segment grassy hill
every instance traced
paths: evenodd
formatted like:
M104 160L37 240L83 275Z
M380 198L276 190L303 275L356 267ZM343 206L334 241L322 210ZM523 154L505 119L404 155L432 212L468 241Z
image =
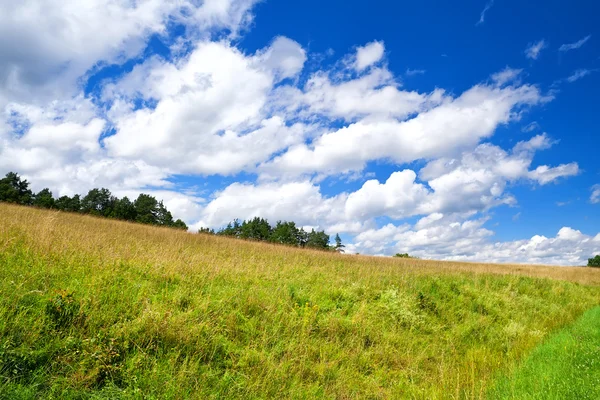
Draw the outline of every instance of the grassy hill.
M95 218L0 204L0 398L28 399L109 398L119 399L208 398L371 398L485 398L498 379L511 371L553 332L572 323L587 310L600 304L600 269L475 264L343 255L249 242Z

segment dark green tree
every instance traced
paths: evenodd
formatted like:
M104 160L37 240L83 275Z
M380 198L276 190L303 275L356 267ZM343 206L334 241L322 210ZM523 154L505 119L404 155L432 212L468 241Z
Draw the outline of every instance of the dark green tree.
M330 237L323 231L315 231L313 228L308 235L308 240L306 246L307 247L318 249L329 249L329 243Z
M81 212L99 216L110 216L115 202L116 198L112 196L110 191L105 188L100 189L94 188L88 192L88 193L81 201Z
M173 216L172 216L171 212L167 210L162 201L159 201L156 208L156 220L158 225L169 226L173 226L174 222Z
M34 196L33 205L42 208L49 208L47 209L55 208L55 201L53 197L52 192L47 187L39 192Z
M25 205L32 205L33 195L31 189L30 191L28 181L20 178L19 175L13 172L8 172L4 179L0 179L0 201Z
M342 241L338 233L335 237L335 245L334 249L339 252L344 252L345 245L342 244Z
M272 229L268 222L262 218L256 217L253 219L248 221L244 221L241 226L240 231L240 238L252 240L265 241L270 238Z
M241 234L241 225L238 219L234 219L233 223L228 223L228 225L217 233L219 235L227 236L239 238Z
M199 234L205 234L214 235L215 233L214 229L207 228L201 227L198 231Z
M158 201L154 197L147 194L140 194L134 202L134 206L136 210L136 222L153 225L158 224Z
M299 235L300 231L296 226L294 222L287 222L277 221L276 226L272 230L270 237L271 242L289 245L295 246L299 246Z
M121 199L117 199L114 203L113 212L113 217L121 220L130 221L135 221L137 214L136 209L133 202L131 202L127 196L126 196Z
M600 267L600 255L596 255L595 257L588 259L588 267Z
M185 223L185 222L180 219L177 219L171 226L174 228L183 230L187 231L188 230L188 226Z
M58 210L70 212L80 212L81 208L81 203L80 196L77 194L72 197L66 196L62 196L55 201L55 205Z
M401 258L413 258L407 253L396 253L394 256L394 257Z

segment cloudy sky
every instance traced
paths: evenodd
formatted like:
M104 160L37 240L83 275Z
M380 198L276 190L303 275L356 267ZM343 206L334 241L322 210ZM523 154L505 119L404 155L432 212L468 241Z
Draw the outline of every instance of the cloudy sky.
M152 193L192 227L221 227L234 218L264 217L272 221L287 220L341 234L350 252L387 255L403 251L423 258L578 265L600 250L600 125L598 120L600 81L600 6L595 0L568 1L466 0L459 5L442 0L416 2L323 0L0 0L0 173L16 171L31 181L34 192L49 186L55 196L85 192L94 187L106 187L119 196Z

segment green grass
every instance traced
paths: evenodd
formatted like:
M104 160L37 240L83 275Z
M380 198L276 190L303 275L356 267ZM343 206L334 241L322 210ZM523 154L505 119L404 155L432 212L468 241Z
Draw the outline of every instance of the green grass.
M0 204L0 399L163 399L282 398L387 399L391 398L448 399L484 398L495 376L507 372L551 333L572 323L588 309L600 303L599 273L587 269L461 264L421 260L340 255L242 241Z
M499 383L490 392L490 399L555 400L569 399L584 400L595 400L600 399L600 307L595 307L587 312L572 325L555 334L541 345L534 349L531 355L510 375L501 379Z

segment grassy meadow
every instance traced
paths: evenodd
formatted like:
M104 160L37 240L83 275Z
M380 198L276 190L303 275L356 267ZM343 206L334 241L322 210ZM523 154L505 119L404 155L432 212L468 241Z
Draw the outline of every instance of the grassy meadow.
M512 398L512 376L531 376L531 372L519 372L539 344L554 346L554 333L571 324L600 302L600 269L457 263L347 255L256 243L64 213L0 204L0 399L146 399L221 398L448 399Z

